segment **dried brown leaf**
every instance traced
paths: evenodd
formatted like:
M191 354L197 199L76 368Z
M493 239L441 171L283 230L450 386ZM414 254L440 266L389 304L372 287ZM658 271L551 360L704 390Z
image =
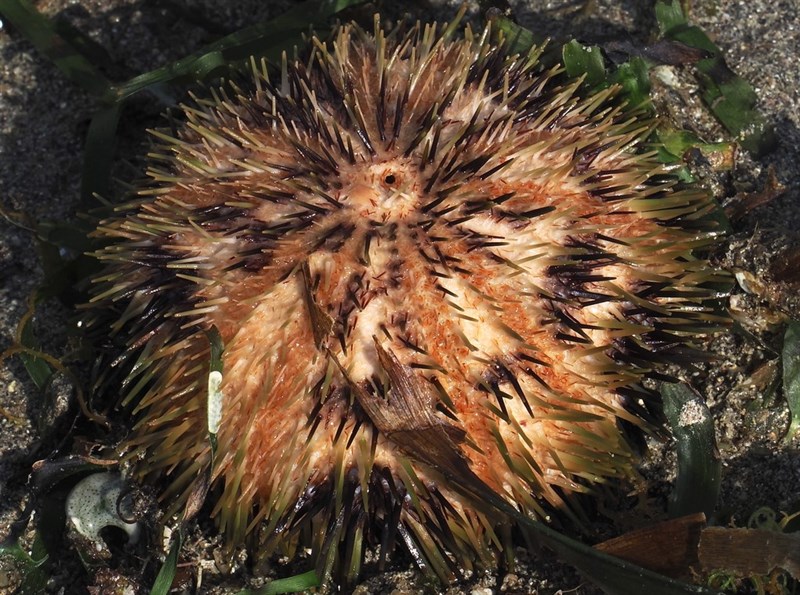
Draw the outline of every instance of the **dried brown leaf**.
M701 533L706 521L704 513L697 513L665 521L626 533L616 538L594 545L595 549L602 551L656 572L675 578L688 578L692 576L690 569L698 565L698 547Z
M788 572L796 579L800 580L800 535L779 533L774 531L756 529L709 527L701 532L699 547L699 559L702 569L707 572L720 569L740 576L760 576L767 575L776 568L780 568Z
M785 192L786 188L778 180L773 166L769 166L767 177L763 188L754 192L744 193L740 193L735 196L725 205L724 209L725 213L731 221L737 221L753 210L761 206L768 204Z
M317 348L325 347L327 338L330 337L333 327L333 320L315 301L312 289L312 280L309 266L307 261L302 264L302 269L305 302L308 309L314 338Z

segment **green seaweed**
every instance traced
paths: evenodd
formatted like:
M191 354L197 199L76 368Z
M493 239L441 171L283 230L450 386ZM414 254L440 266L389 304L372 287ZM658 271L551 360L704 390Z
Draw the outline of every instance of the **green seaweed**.
M21 581L15 591L15 595L38 595L45 592L48 578L46 567L49 557L40 534L36 534L30 552L22 548L20 544L16 542L12 544L0 544L0 557L10 559L16 570L21 576ZM4 562L3 566L9 563Z
M612 85L620 86L619 96L625 99L629 108L634 109L643 108L652 112L650 97L649 63L643 58L636 56L614 68L607 69L601 48L597 46L586 46L573 39L562 47L562 61L568 75L572 77L584 76L584 83L590 91L597 91Z
M542 46L547 40L538 37L528 29L520 26L511 19L496 10L487 11L487 18L494 32L500 35L506 44L506 46L511 53L515 53L522 54L526 53L536 46Z
M690 131L686 130L680 130L672 128L662 127L656 131L657 137L659 142L658 147L660 160L665 163L675 163L680 162L684 154L692 149L698 149L705 154L717 152L723 152L731 150L731 143L727 142L707 143L701 140L697 135Z
M774 131L757 109L758 96L751 84L734 73L727 65L721 51L700 28L689 24L678 0L667 2L663 1L656 2L655 11L657 20L664 37L706 51L710 56L697 62L695 66L703 100L707 107L744 148L758 156L772 149L775 142Z
M602 52L598 46L586 46L573 39L562 47L562 58L567 74L573 78L584 77L584 84L593 89L604 85L608 79Z
M619 84L622 88L621 95L627 99L629 105L634 108L645 106L649 110L653 109L650 103L650 94L649 65L642 57L632 57L630 60L618 66L616 70L612 72L609 78L609 82L613 84Z

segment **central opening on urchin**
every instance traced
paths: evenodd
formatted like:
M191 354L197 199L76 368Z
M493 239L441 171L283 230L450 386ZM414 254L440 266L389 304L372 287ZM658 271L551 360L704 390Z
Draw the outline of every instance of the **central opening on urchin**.
M406 174L404 165L393 161L389 162L357 165L351 171L342 173L342 179L351 182L342 189L342 201L352 207L360 216L384 223L390 221L403 220L416 210L420 203L415 178Z

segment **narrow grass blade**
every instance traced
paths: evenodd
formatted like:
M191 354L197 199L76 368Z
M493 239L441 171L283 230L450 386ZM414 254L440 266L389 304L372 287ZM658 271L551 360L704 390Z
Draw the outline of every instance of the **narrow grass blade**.
M714 511L719 493L721 476L721 463L716 443L713 419L704 401L687 384L662 384L661 391L664 402L664 411L677 444L678 465L676 482L670 501L670 515L674 518L702 511L710 519Z
M18 333L18 342L26 350L18 353L29 376L39 390L43 390L48 386L53 375L53 370L42 357L40 358L33 354L39 352L40 344L33 331L32 321L36 307L40 300L38 292L29 299L29 308L19 324Z
M241 591L236 595L281 595L281 594L302 592L319 586L319 580L314 570L302 574L276 580L270 582L260 589L256 590L245 590Z
M783 376L783 392L788 404L791 417L790 425L785 438L786 442L793 440L800 430L800 322L792 320L787 327L784 337L784 342L782 354Z
M97 70L95 66L61 34L58 27L49 19L40 13L27 0L0 0L0 13L34 45L36 49L56 65L67 78L96 97L105 97L109 92L112 83Z
M110 173L114 158L114 150L116 143L116 134L123 107L122 102L116 102L100 109L93 117L88 130L84 151L84 164L81 182L81 210L88 211L93 207L97 206L96 196L108 197L110 193Z
M616 595L640 595L645 592L649 595L686 595L690 594L711 595L714 591L675 580L601 552L575 540L571 539L540 523L527 519L522 523L523 527L531 529L534 535L545 545L554 551L561 559L575 567L606 592Z
M123 99L154 85L181 79L192 80L202 80L239 61L245 61L252 55L266 58L273 61L279 59L282 52L301 40L301 36L314 27L322 27L331 18L344 9L363 3L364 0L307 0L292 9L271 20L242 29L211 44L199 52L186 57L166 66L135 77L118 86L119 99Z
M212 456L212 467L218 444L217 434L222 421L223 401L223 394L220 388L223 377L223 363L222 356L224 347L221 336L216 326L212 326L206 334L210 344L210 352L207 405L207 420Z
M159 572L150 591L150 595L166 595L170 592L177 568L178 556L182 542L182 536L180 531L174 531L174 540L171 546L170 551Z

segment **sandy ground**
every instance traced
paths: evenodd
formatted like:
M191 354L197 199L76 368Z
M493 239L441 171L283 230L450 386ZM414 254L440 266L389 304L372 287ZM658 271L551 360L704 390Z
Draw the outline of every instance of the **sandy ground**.
M762 110L777 131L777 149L756 160L740 152L734 171L708 174L703 180L722 200L764 188L770 166L786 189L782 196L736 221L734 237L720 250L720 261L768 278L764 269L800 229L800 55L800 8L795 0L692 0L690 17L723 49L730 67L754 84ZM764 397L770 382L780 373L781 325L777 310L792 312L791 286L783 288L786 299L746 296L738 288L733 301L750 335L728 333L709 341L708 346L720 359L688 378L703 393L714 415L724 469L718 519L743 524L758 507L768 506L776 510L799 510L800 466L796 444L785 446L781 439L789 418L782 396ZM83 141L95 104L8 26L0 30L0 203L7 212L22 213L32 221L60 220L73 216L79 194ZM105 74L120 81L180 57L243 25L281 13L289 2L178 0L168 2L112 0L76 1L49 0L35 3L40 10L74 25L107 50L113 61ZM0 370L0 537L4 537L28 501L27 476L32 463L51 454L58 445L41 430L54 425L67 431L77 408L70 384L59 378L43 400L18 361L11 359ZM598 0L592 12L580 17L571 2L530 0L511 4L521 23L543 36L599 43L620 39L646 44L655 30L650 3L631 0ZM43 280L34 234L0 219L0 350L12 344L16 325L27 309L26 301ZM575 572L547 556L534 562L523 551L519 567L513 573L483 575L449 589L448 593L594 592ZM688 70L676 70L677 86L663 92L670 112L683 125L694 129L708 141L722 140L725 134L701 107ZM38 308L34 327L44 350L68 360L76 347L70 324L71 310L53 299ZM654 446L642 469L648 480L649 509L662 507L675 462L669 444ZM143 128L153 122L153 108L143 99L131 103L120 131L119 154L122 161L142 152ZM397 570L370 579L356 589L358 593L436 590L411 569L409 561L399 560ZM213 569L213 542L198 528L191 537L197 560L204 560L206 592L225 592L220 584L241 582L241 578L223 579ZM455 5L419 1L403 7L423 19L446 18L454 13ZM52 592L87 592L68 578L74 568L68 566L52 577ZM648 523L649 516L637 511L619 527Z

